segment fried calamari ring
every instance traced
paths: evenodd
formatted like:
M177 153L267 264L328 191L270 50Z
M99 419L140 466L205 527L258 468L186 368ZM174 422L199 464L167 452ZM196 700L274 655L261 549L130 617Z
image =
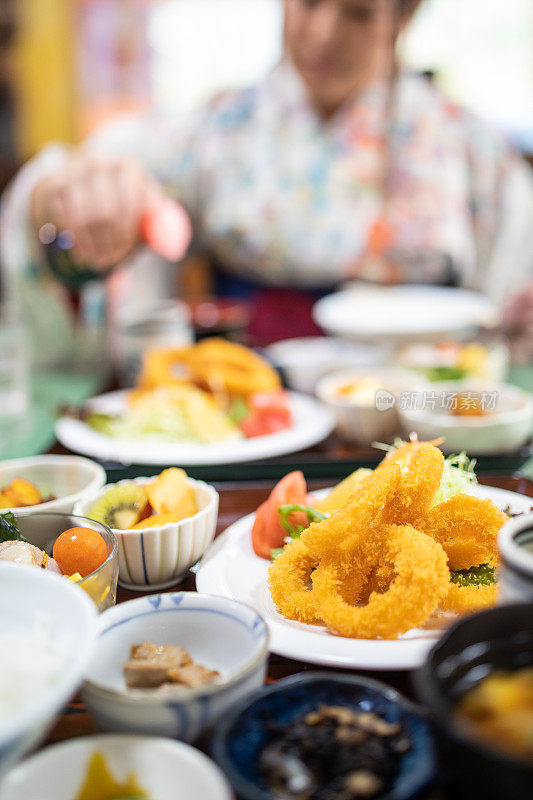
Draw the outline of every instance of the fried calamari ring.
M147 390L156 388L160 386L180 386L190 383L192 376L187 364L192 347L183 347L179 348L159 349L147 351L143 357L142 371L137 380L137 386L141 389Z
M493 565L498 560L497 535L501 527L508 519L507 515L498 508L488 499L482 499L464 494L458 494L448 500L438 504L432 508L416 522L417 527L442 545L448 556L451 571L466 569L487 563Z
M397 524L412 524L428 510L441 482L444 466L444 457L441 451L432 444L423 442L414 442L398 449L399 458L394 454L379 465L376 471L378 473L389 464L399 464L401 468L401 482L400 489L394 499L390 504L387 511L387 518L390 523ZM409 457L405 458L405 451Z
M366 579L366 583L359 593L358 602L367 603L372 593L377 593L381 594L387 591L396 574L394 568L392 561L382 561L379 565L373 568Z
M149 351L144 357L142 373L138 380L139 388L150 389L163 385L170 386L193 382L205 389L216 392L223 391L233 395L245 396L261 392L270 392L280 388L281 384L278 374L266 361L249 348L220 338L213 337L188 347Z
M366 538L371 545L372 539L372 531L381 523L384 512L393 499L400 483L400 467L393 463L378 472L374 472L362 481L358 490L343 508L335 512L326 520L313 523L302 533L301 539L318 560L326 556L334 556L338 548L353 536Z
M194 378L210 388L220 386L233 395L246 396L256 393L273 391L280 388L281 384L278 374L267 362L251 349L239 344L218 338L212 338L204 340L194 347L188 361L188 366Z
M355 606L348 603L342 598L341 585L355 563L360 564L362 573L373 561L359 562L360 549L356 544L356 537L351 538L352 559L340 561L324 558L313 574L313 592L324 621L332 631L346 637L372 639L377 637L392 639L405 632L424 623L436 609L449 588L450 576L443 548L429 537L409 526L389 526L381 531L378 537L382 550L381 556L383 561L391 561L394 566L395 576L387 590L382 594L372 593L366 606Z
M497 584L474 586L462 586L451 583L445 598L441 601L440 608L443 610L452 612L459 615L463 615L494 606L497 601L498 589Z
M322 619L316 603L314 592L309 587L310 575L317 565L317 559L309 550L303 541L299 539L287 544L283 552L277 556L269 568L269 583L272 600L280 612L287 618L310 624L322 624Z

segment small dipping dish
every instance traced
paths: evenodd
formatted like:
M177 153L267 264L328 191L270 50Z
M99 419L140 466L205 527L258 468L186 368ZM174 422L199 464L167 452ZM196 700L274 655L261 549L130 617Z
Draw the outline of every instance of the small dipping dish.
M84 527L97 531L105 541L108 551L108 556L102 565L76 584L82 587L91 597L100 612L115 604L116 598L118 575L118 550L115 536L108 527L104 525L87 518L68 514L43 513L22 513L14 515L20 532L30 544L34 545L51 556L55 541L62 532L74 527Z
M503 603L514 602L533 602L533 513L518 516L506 523L501 529L498 535L498 546L501 560L499 570L499 601Z
M264 620L248 606L225 598L190 592L151 595L122 603L102 614L100 632L82 690L83 699L96 722L103 730L170 737L193 742L237 701L263 684L269 648L269 635ZM129 661L131 647L145 642L185 648L195 662L221 674L215 682L192 688L176 684L150 688L127 688L124 674L124 664Z

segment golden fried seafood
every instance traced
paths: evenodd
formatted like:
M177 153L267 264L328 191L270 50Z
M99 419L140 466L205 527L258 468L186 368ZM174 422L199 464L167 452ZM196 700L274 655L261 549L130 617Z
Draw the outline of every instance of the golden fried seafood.
M401 467L402 471L408 468L414 456L419 450L422 445L430 445L437 448L445 441L443 437L438 439L429 441L421 441L417 439L401 444L400 446L388 453L376 468L376 471L385 466L395 463Z
M220 392L245 397L256 393L273 391L281 387L279 375L266 361L249 348L214 336L190 347L151 351L145 356L142 373L138 382L140 388L151 389L161 386L181 385L185 383L194 383L215 393Z
M321 623L322 619L315 601L315 594L309 587L310 574L317 565L317 558L311 554L305 543L301 539L290 542L281 554L277 556L269 569L269 583L272 600L281 613L290 619L311 624Z
M401 469L401 485L399 491L389 507L387 513L388 521L397 524L406 524L413 523L428 510L441 482L444 466L444 457L441 451L432 444L423 442L414 442L398 449L397 453L404 451L403 456L386 458L376 471L378 473L390 464L398 464Z
M358 490L347 504L324 521L312 523L302 534L301 540L305 542L309 549L318 559L333 554L342 543L353 536L363 536L371 540L371 531L382 522L384 512L392 501L400 485L400 469L398 465L392 464L378 471L377 470L362 481Z
M375 540L374 555L363 537L353 537L344 546L349 557L342 560L324 558L312 575L313 589L322 617L329 628L343 636L357 638L381 638L393 639L405 632L424 623L437 608L449 587L450 575L446 562L446 555L438 543L410 526L391 526L382 530ZM366 605L354 606L345 601L340 590L343 581L350 571L354 563L361 564L361 570L365 575L365 568L379 560L392 562L394 569L394 578L385 593L372 593Z
M444 457L434 443L415 441L402 446L366 478L356 481L346 505L333 512L330 517L313 523L279 555L270 570L271 596L282 614L294 620L326 625L333 633L352 638L395 638L413 628L426 625L432 613L446 611L462 614L494 605L497 594L494 571L497 556L496 535L508 517L489 501L462 493L436 504L436 499L472 483L472 467L464 468L462 455L447 465L444 479ZM343 492L349 493L352 487L351 480L340 485ZM462 469L467 473L467 480L454 474Z
M194 347L193 357L189 361L189 366L194 377L198 380L203 381L210 387L220 384L231 394L243 396L261 392L269 392L280 388L280 380L276 371L262 358L249 348L223 339L212 338L204 340Z
M497 600L498 589L497 584L473 586L461 586L451 582L447 593L441 604L441 609L460 615L468 614L494 606Z
M494 505L490 500L477 498L466 494L458 494L446 501L440 503L432 508L416 522L418 527L442 545L448 556L450 569L456 571L484 564L493 564L497 558L497 535L501 527L508 519L507 515Z
M158 350L150 350L144 354L142 371L137 382L139 388L148 390L163 386L180 386L190 383L191 373L188 367L188 361L192 347L181 347Z

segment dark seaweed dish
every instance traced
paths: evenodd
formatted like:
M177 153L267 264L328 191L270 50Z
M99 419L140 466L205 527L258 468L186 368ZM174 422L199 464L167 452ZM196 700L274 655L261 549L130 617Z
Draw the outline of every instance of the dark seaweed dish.
M378 798L387 792L396 777L401 760L411 747L410 739L402 725L390 723L373 712L358 711L342 706L323 706L318 710L299 716L287 726L268 723L269 741L260 754L259 764L261 772L275 797L285 800L357 800L361 798Z

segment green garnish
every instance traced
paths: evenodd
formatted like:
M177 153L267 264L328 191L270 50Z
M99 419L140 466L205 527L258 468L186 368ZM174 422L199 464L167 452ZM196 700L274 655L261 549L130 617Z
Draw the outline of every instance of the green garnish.
M235 425L239 425L245 418L249 416L250 410L246 402L241 398L237 398L231 405L228 412L228 416Z
M306 526L300 524L293 526L289 521L289 517L296 512L302 512L306 513L309 524L315 521L322 521L328 518L325 514L309 506L296 504L287 504L279 507L278 511L280 515L280 522L283 527L291 538L298 538Z
M315 521L322 521L328 518L329 515L321 512L309 506L297 504L288 504L279 506L278 511L280 515L280 522L283 527L291 539L298 539L306 526L301 524L293 525L289 522L289 517L296 512L302 512L306 513L309 524ZM271 549L271 556L272 560L284 552L284 548Z
M437 366L435 367L429 367L421 370L425 376L430 382L451 381L461 380L467 377L467 372L464 368L453 366Z
M15 516L12 512L7 512L0 515L0 543L8 541L20 541L27 542L26 538L21 533L18 527Z
M451 582L462 587L483 586L495 584L497 581L495 572L495 568L485 564L468 569L460 570L451 572Z

